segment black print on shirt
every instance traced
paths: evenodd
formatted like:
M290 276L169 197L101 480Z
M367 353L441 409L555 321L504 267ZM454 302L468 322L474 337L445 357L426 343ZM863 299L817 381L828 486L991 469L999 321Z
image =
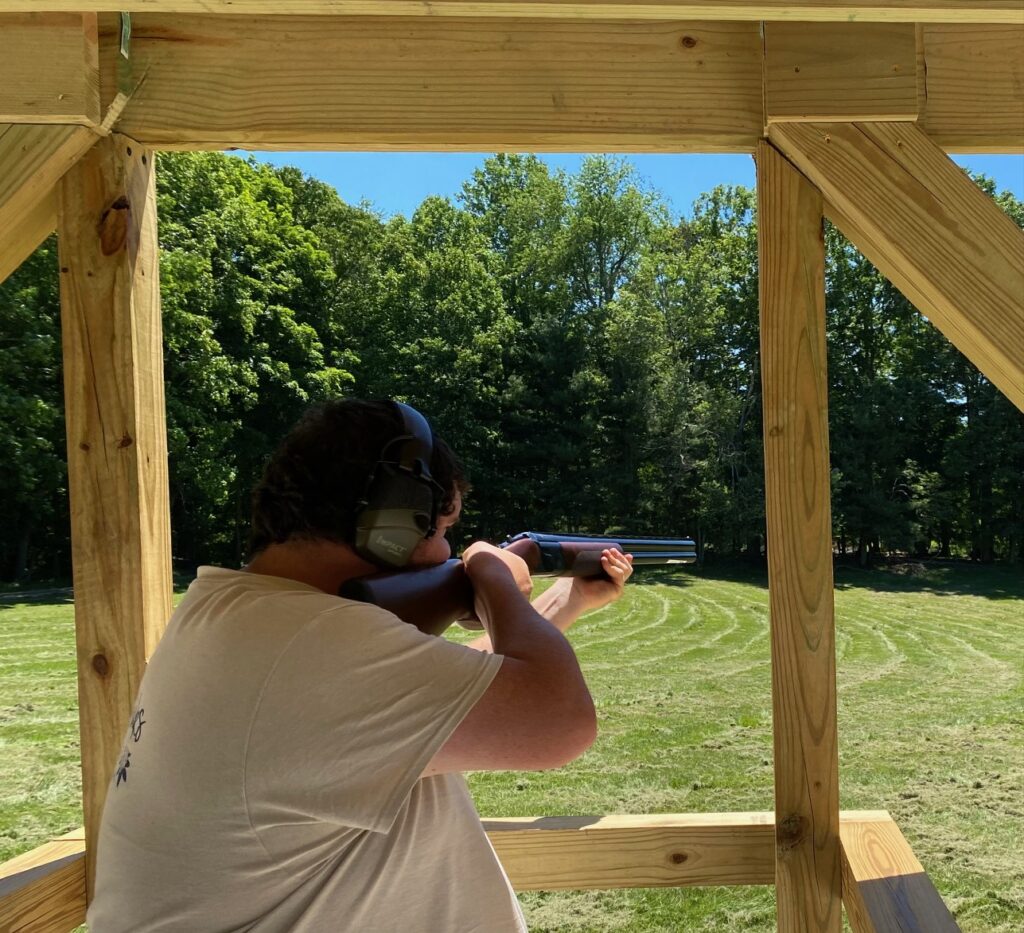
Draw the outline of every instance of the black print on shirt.
M144 709L138 708L133 715L131 722L131 733L133 741L137 743L141 739L142 727L146 721L142 718L144 714Z
M144 718L145 709L140 706L133 713L130 725L130 738L133 744L140 741L142 733L142 727L147 722ZM131 753L128 749L128 742L127 738L117 768L116 773L115 788L119 786L122 782L127 783L127 774L130 763Z
M117 768L115 787L119 786L122 781L127 782L127 771L130 765L131 752L124 750Z

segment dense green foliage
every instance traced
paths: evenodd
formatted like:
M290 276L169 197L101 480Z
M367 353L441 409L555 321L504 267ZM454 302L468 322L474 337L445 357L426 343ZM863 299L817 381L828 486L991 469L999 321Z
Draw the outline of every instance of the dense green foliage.
M400 397L422 408L466 461L475 487L463 525L466 534L494 538L525 528L695 535L714 553L761 552L764 527L758 351L755 199L751 190L720 187L698 199L689 217L675 224L658 195L646 189L622 160L592 157L575 176L552 172L534 157L495 156L469 179L457 201L428 197L411 217L388 220L342 202L333 189L298 172L209 153L162 155L159 176L161 267L174 554L184 562L238 562L244 555L249 489L274 441L310 401L341 394ZM1024 418L834 231L830 231L828 281L834 518L838 546L862 556L895 550L1020 560L1024 551ZM0 487L0 579L60 577L69 571L56 252L51 239L0 290L0 427L8 439ZM1005 193L999 202L1021 224L1024 206Z

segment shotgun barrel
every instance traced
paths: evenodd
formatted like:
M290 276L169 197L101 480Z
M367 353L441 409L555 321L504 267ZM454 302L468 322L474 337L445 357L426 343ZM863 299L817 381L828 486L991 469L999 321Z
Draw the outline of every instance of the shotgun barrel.
M440 635L456 620L465 628L478 629L482 627L474 612L473 590L461 560L453 559L437 566L411 570L389 571L348 580L342 586L338 594L345 598L379 605L428 634ZM566 535L532 532L524 532L510 537L500 545L524 559L533 576L595 576L604 574L600 562L601 551L612 548L632 555L634 566L693 564L697 556L694 540L610 535Z

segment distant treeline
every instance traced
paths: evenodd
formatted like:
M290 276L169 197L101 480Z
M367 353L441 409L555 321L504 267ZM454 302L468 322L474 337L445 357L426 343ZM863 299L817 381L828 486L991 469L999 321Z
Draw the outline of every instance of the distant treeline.
M216 153L161 155L158 175L167 416L174 555L183 562L239 562L245 553L249 489L276 440L310 402L334 396L399 397L422 409L466 461L474 487L460 530L492 540L522 529L695 535L709 553L761 553L764 532L755 196L749 189L719 187L699 198L689 218L674 223L659 195L646 189L625 161L590 157L577 174L555 173L534 157L496 156L471 176L455 201L428 197L410 218L383 220L371 210L345 204L331 187L299 173ZM861 556L899 552L1021 561L1024 554L1024 418L834 230L827 231L827 279L833 518L837 550ZM6 442L0 482L0 579L43 579L70 574L56 245L52 237L0 290L0 422ZM996 201L1023 226L1024 205L1005 192Z

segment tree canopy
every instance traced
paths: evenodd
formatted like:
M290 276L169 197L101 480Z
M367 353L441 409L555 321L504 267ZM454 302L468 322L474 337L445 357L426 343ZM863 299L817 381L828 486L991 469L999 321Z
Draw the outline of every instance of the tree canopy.
M215 153L179 153L159 158L158 199L173 549L180 561L237 563L244 558L250 488L275 442L310 402L337 396L396 397L419 407L466 462L474 487L462 525L467 537L499 538L522 528L696 536L708 553L761 553L764 529L757 293L756 199L749 189L721 186L703 195L679 222L624 160L592 156L575 175L551 170L535 156L495 155L467 179L457 199L427 198L410 217L382 218L296 170ZM837 550L861 555L891 552L1024 560L1024 418L835 229L827 233L827 298L834 530ZM56 249L53 238L0 287L0 423L9 442L1 482L0 579L66 576L69 555ZM1024 204L976 179L1023 226Z

